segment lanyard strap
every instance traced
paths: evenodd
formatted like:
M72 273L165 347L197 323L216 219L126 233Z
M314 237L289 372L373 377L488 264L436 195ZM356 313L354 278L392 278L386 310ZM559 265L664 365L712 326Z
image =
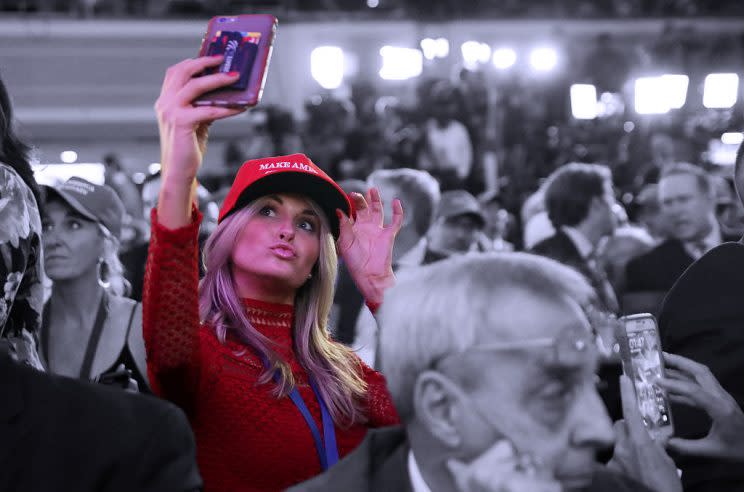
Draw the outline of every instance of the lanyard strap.
M293 388L289 395L290 399L299 410L311 432L315 445L316 451L320 460L322 470L325 471L339 460L334 424L329 411L312 377L308 376L311 388L319 404L321 413L323 432L323 438L321 439L319 430L311 414L297 388ZM279 377L276 372L273 379L278 382Z

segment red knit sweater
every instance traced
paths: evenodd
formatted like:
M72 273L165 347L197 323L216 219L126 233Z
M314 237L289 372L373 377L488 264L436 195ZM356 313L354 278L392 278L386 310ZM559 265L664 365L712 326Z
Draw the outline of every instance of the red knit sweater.
M197 442L197 458L207 491L263 491L280 490L321 473L320 463L309 428L298 410L288 397L278 399L271 394L271 384L256 385L262 367L260 360L231 336L224 345L218 341L213 330L199 323L197 296L198 272L198 254L197 237L201 214L194 209L192 224L176 230L169 230L159 224L153 209L152 230L143 293L143 329L147 352L149 377L155 392L181 406L190 420ZM297 382L298 389L322 433L319 405L308 383L306 372L297 361L292 348L293 306L244 300L250 321L262 333L276 342L276 351L289 363ZM368 385L367 406L368 424L336 429L339 456L343 457L355 448L365 436L367 428L398 424L398 418L382 375L362 364L363 375Z

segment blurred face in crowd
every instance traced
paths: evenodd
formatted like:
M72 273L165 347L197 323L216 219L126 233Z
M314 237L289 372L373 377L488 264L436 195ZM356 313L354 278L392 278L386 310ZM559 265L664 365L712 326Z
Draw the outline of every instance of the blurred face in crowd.
M684 241L697 240L703 238L710 232L712 225L712 216L714 209L714 202L712 197L708 195L701 189L696 176L689 174L676 174L663 177L659 183L658 192L662 211L669 224L670 233L674 238Z
M493 329L483 330L472 349L440 359L434 366L454 382L458 413L461 461L472 461L504 438L510 440L518 452L526 454L550 469L566 490L578 490L590 483L597 450L611 446L614 439L612 424L594 384L597 365L596 345L592 342L588 320L575 302L560 298L537 297L525 291L516 289L499 297L492 315ZM504 348L504 342L512 343L511 347Z
M153 180L146 182L143 186L142 192L143 212L145 218L149 223L151 209L155 207L157 203L160 187L161 179L153 179Z
M96 271L98 260L103 255L103 236L97 223L81 216L69 206L59 200L55 199L46 203L43 220L43 232L42 237L44 248L44 262L47 275L54 281L58 281L74 279Z
M244 296L260 291L265 287L293 291L305 283L319 257L320 245L321 222L310 201L301 195L281 193L260 198L257 204L257 213L247 220L231 253L233 277L238 289L238 294Z
M604 192L602 196L596 199L592 209L596 216L596 223L601 236L608 236L613 234L618 225L618 216L620 212L617 209L618 205L614 197L614 193L611 184L605 183L604 188Z
M441 217L437 219L430 229L427 235L428 239L428 247L433 251L444 253L461 253L468 252L477 240L478 234L482 229L482 225L478 218L471 214L462 214L449 217Z
M482 209L487 221L486 228L486 232L489 237L494 238L499 237L503 238L507 235L510 219L509 212L505 209L501 207L499 203L494 200L483 205Z

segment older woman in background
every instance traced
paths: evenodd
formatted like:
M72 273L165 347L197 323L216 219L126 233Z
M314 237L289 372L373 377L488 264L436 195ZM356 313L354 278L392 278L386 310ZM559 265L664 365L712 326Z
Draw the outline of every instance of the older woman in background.
M47 195L43 217L45 268L53 284L51 296L45 306L41 334L42 353L50 372L83 379L92 379L128 387L133 386L130 376L141 390L148 388L144 347L141 331L141 304L123 297L128 287L122 273L122 267L117 255L125 208L112 188L91 183L81 178L74 177L57 187L46 187Z

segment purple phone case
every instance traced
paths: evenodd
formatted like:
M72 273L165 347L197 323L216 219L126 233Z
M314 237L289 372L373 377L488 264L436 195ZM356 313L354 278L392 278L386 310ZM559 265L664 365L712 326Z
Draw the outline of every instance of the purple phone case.
M252 107L258 104L262 96L276 32L278 21L273 15L216 16L210 20L198 56L207 56L211 54L225 54L225 60L222 67L213 69L211 73L219 71L241 71L241 78L231 86L206 93L195 100L194 104L198 106ZM256 33L260 36L256 44L253 36L244 37L240 42L241 34ZM217 33L221 33L220 39L216 39ZM236 61L237 65L233 65L231 61Z

